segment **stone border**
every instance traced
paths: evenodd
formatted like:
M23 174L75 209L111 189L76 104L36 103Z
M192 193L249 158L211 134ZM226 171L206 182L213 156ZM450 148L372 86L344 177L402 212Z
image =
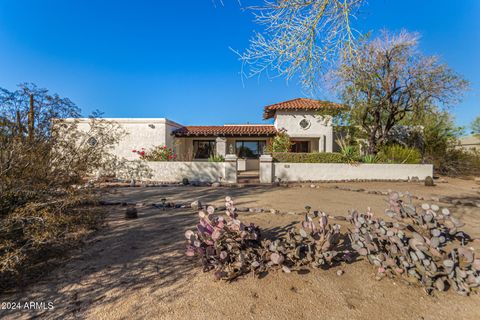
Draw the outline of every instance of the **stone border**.
M445 203L449 204L456 205L471 207L480 207L480 197L477 201L470 199L465 199L457 197L445 196L439 196L423 197L410 194L405 194L398 192L401 197L404 195L409 195L413 199L424 201L429 201ZM335 186L332 188L344 191L357 192L364 192L362 193L381 195L388 196L390 192L389 191L385 191L367 190L362 188L358 188L345 186Z

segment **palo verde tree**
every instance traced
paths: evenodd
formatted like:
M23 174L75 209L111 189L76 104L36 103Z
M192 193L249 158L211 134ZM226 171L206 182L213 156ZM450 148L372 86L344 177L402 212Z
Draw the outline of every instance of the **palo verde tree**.
M336 85L341 91L341 97L348 110L343 114L347 116L349 124L362 128L368 142L368 154L376 154L381 146L387 143L389 134L393 127L407 117L413 118L427 113L437 106L444 108L458 102L469 83L446 65L441 63L436 56L425 56L418 52L418 35L403 31L398 34L391 34L385 31L379 38L361 44L353 57L344 59L336 72Z
M250 7L255 16L255 21L261 29L255 33L248 48L239 55L242 62L242 74L247 77L258 76L263 73L275 76L283 76L288 80L296 76L304 88L311 92L315 90L318 83L319 76L323 75L337 58L339 53L343 52L348 56L352 56L356 50L356 39L361 35L352 26L352 22L358 9L365 4L367 0L265 0L263 5Z

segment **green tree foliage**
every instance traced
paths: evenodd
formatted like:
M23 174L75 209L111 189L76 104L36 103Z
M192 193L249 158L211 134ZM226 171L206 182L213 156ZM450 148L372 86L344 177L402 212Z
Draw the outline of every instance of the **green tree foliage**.
M336 72L337 84L341 89L341 95L345 105L350 109L343 114L349 124L361 128L366 135L368 143L368 153L376 154L380 148L388 143L388 136L393 127L401 122L407 117L412 117L430 112L435 104L446 106L458 102L464 91L468 86L467 81L457 74L446 65L440 63L435 56L422 56L418 50L418 35L404 32L394 36L385 31L381 37L362 44L353 58L345 59Z
M267 150L269 153L280 152L289 152L292 145L289 135L285 132L280 132L276 134L276 136L270 141L272 142L268 145Z
M480 135L480 116L477 116L471 124L472 134L479 135Z

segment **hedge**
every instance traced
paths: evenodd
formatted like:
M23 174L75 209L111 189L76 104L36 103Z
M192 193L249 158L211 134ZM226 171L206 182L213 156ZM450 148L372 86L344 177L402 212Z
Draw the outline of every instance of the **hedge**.
M295 163L345 163L344 157L339 153L292 153L286 152L288 153L272 153L272 158L273 156L274 161L278 162Z

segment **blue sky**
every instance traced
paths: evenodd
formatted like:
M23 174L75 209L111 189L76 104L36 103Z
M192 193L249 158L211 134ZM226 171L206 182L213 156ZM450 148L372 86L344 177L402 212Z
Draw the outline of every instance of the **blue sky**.
M214 6L212 0L160 1L130 0L102 1L84 0L0 0L0 86L12 90L21 82L33 82L71 99L81 107L85 115L95 109L101 109L107 117L167 117L183 124L261 123L262 106L303 95L301 88L294 82L287 83L284 79L249 79L243 83L239 74L240 64L229 47L241 50L246 47L255 27L250 12L242 11L236 0L224 0L224 6ZM421 49L426 54L435 54L471 82L471 88L463 102L452 109L458 123L465 126L480 113L480 0L371 0L355 23L355 27L363 32L371 30L377 33L380 29L417 31L422 34ZM260 2L243 0L243 6Z

